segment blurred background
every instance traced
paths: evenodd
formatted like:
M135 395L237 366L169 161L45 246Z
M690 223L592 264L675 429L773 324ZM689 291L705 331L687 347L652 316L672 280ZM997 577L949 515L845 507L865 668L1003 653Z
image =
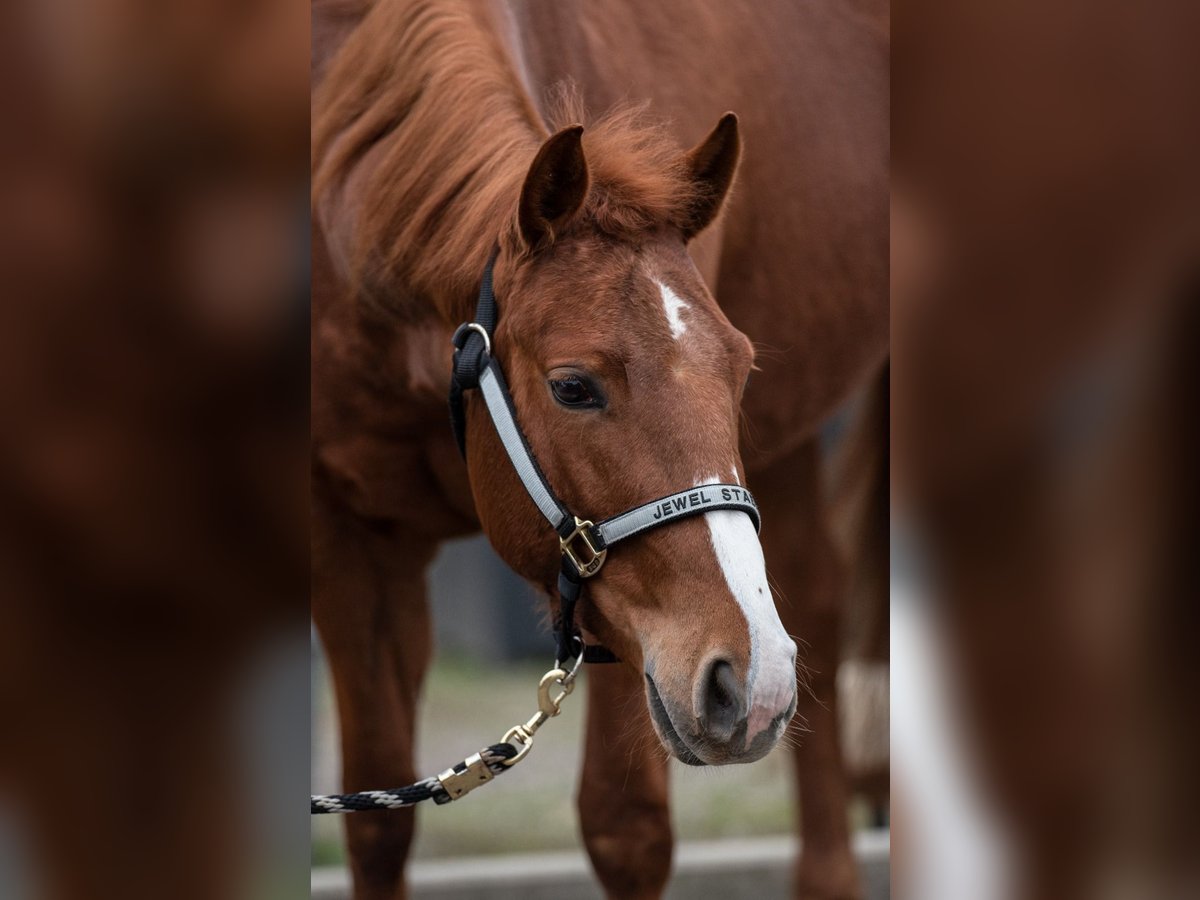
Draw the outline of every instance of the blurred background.
M900 0L893 6L892 235L892 741L897 895L916 898L1170 898L1200 893L1197 751L1197 498L1196 370L1200 291L1200 79L1194 45L1200 10L1192 2L952 3Z
M0 7L0 728L0 896L16 898L295 898L307 890L308 828L302 802L308 783L307 477L308 209L308 8L286 0L17 0Z

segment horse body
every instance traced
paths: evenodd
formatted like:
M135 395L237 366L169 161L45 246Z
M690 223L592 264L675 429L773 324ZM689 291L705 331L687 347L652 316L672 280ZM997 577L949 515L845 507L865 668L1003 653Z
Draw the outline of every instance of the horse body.
M522 491L489 429L473 422L467 471L446 425L450 330L467 319L484 258L511 226L517 193L524 203L540 158L552 144L570 156L572 139L562 131L544 144L547 88L570 78L592 109L635 98L670 116L675 137L694 142L724 108L737 108L749 140L736 191L724 217L682 252L664 188L636 170L671 165L652 133L616 123L586 130L588 220L608 230L600 238L567 242L550 262L523 268L500 259L497 270L506 371L518 397L538 397L531 333L577 335L559 356L579 356L630 396L675 377L679 395L641 403L646 418L623 431L621 450L643 466L620 468L598 448L564 495L589 496L588 482L611 484L599 516L650 498L651 485L680 489L679 478L748 478L767 519L764 548L773 577L790 601L781 608L787 630L810 643L811 691L796 695L810 731L796 757L805 849L797 889L806 896L841 897L855 894L832 697L840 576L825 526L813 434L821 419L883 358L886 341L886 47L882 21L859 12L784 4L587 4L419 3L379 0L356 30L339 23L313 33L348 35L341 50L313 46L332 74L315 101L313 318L314 614L333 667L342 724L346 789L412 780L412 720L431 644L420 574L442 540L484 527L502 557L547 589L557 568L544 526L519 502ZM595 668L590 674L587 748L581 792L584 838L600 879L613 897L659 896L669 871L671 843L664 756L634 729L612 730L613 712L645 690L642 669L683 701L698 670L717 683L721 660L744 674L752 648L729 645L680 669L687 646L629 635L670 634L669 597L624 607L617 598L671 592L659 582L721 583L704 521L716 513L642 541L598 579L583 624L633 665ZM413 824L408 812L347 823L358 897L403 896L402 871ZM607 345L630 313L599 298L591 308L572 310L564 296L540 307L504 308L505 297L554 293L586 274L605 297L637 293L646 317L618 351ZM757 343L756 372L744 397L742 456L737 453L736 383L746 356L739 330ZM689 712L660 711L642 723L673 748ZM698 164L730 153L725 121L689 157ZM536 447L554 443L520 398L522 424ZM387 92L404 66L431 67L392 99ZM681 416L680 438L668 447L650 423ZM540 462L559 478L569 478L572 465L552 455ZM761 727L777 706L738 712ZM704 643L710 636L685 629L681 640Z

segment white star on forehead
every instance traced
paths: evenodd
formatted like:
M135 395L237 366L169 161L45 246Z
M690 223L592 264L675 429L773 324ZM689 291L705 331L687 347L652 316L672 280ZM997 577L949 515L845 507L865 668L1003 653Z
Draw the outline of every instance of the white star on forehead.
M691 309L687 303L683 300L665 283L657 281L669 327L673 338L677 340L686 332L687 326L680 315L683 310Z

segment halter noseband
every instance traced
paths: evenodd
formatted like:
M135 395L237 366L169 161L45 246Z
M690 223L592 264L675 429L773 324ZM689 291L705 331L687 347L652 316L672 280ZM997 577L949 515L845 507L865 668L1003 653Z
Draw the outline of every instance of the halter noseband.
M454 354L449 401L452 427L461 453L465 456L466 429L463 397L466 390L479 389L499 437L526 491L559 536L562 564L558 582L561 610L555 628L557 664L581 656L585 662L614 662L617 657L602 647L584 645L574 622L575 607L582 593L582 581L598 574L612 545L655 528L699 514L721 510L744 511L759 531L761 519L753 497L740 485L719 483L692 487L655 499L597 523L573 515L555 494L535 458L517 422L515 408L499 364L491 352L497 314L493 285L494 252L484 270L474 321L461 325L453 335Z

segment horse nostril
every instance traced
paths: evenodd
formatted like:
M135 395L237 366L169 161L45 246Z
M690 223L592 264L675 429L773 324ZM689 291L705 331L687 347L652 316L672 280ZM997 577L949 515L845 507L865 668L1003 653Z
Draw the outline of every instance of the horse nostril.
M736 679L732 666L724 660L716 660L710 666L707 674L700 723L708 738L721 742L728 741L745 715L745 704L741 686Z

